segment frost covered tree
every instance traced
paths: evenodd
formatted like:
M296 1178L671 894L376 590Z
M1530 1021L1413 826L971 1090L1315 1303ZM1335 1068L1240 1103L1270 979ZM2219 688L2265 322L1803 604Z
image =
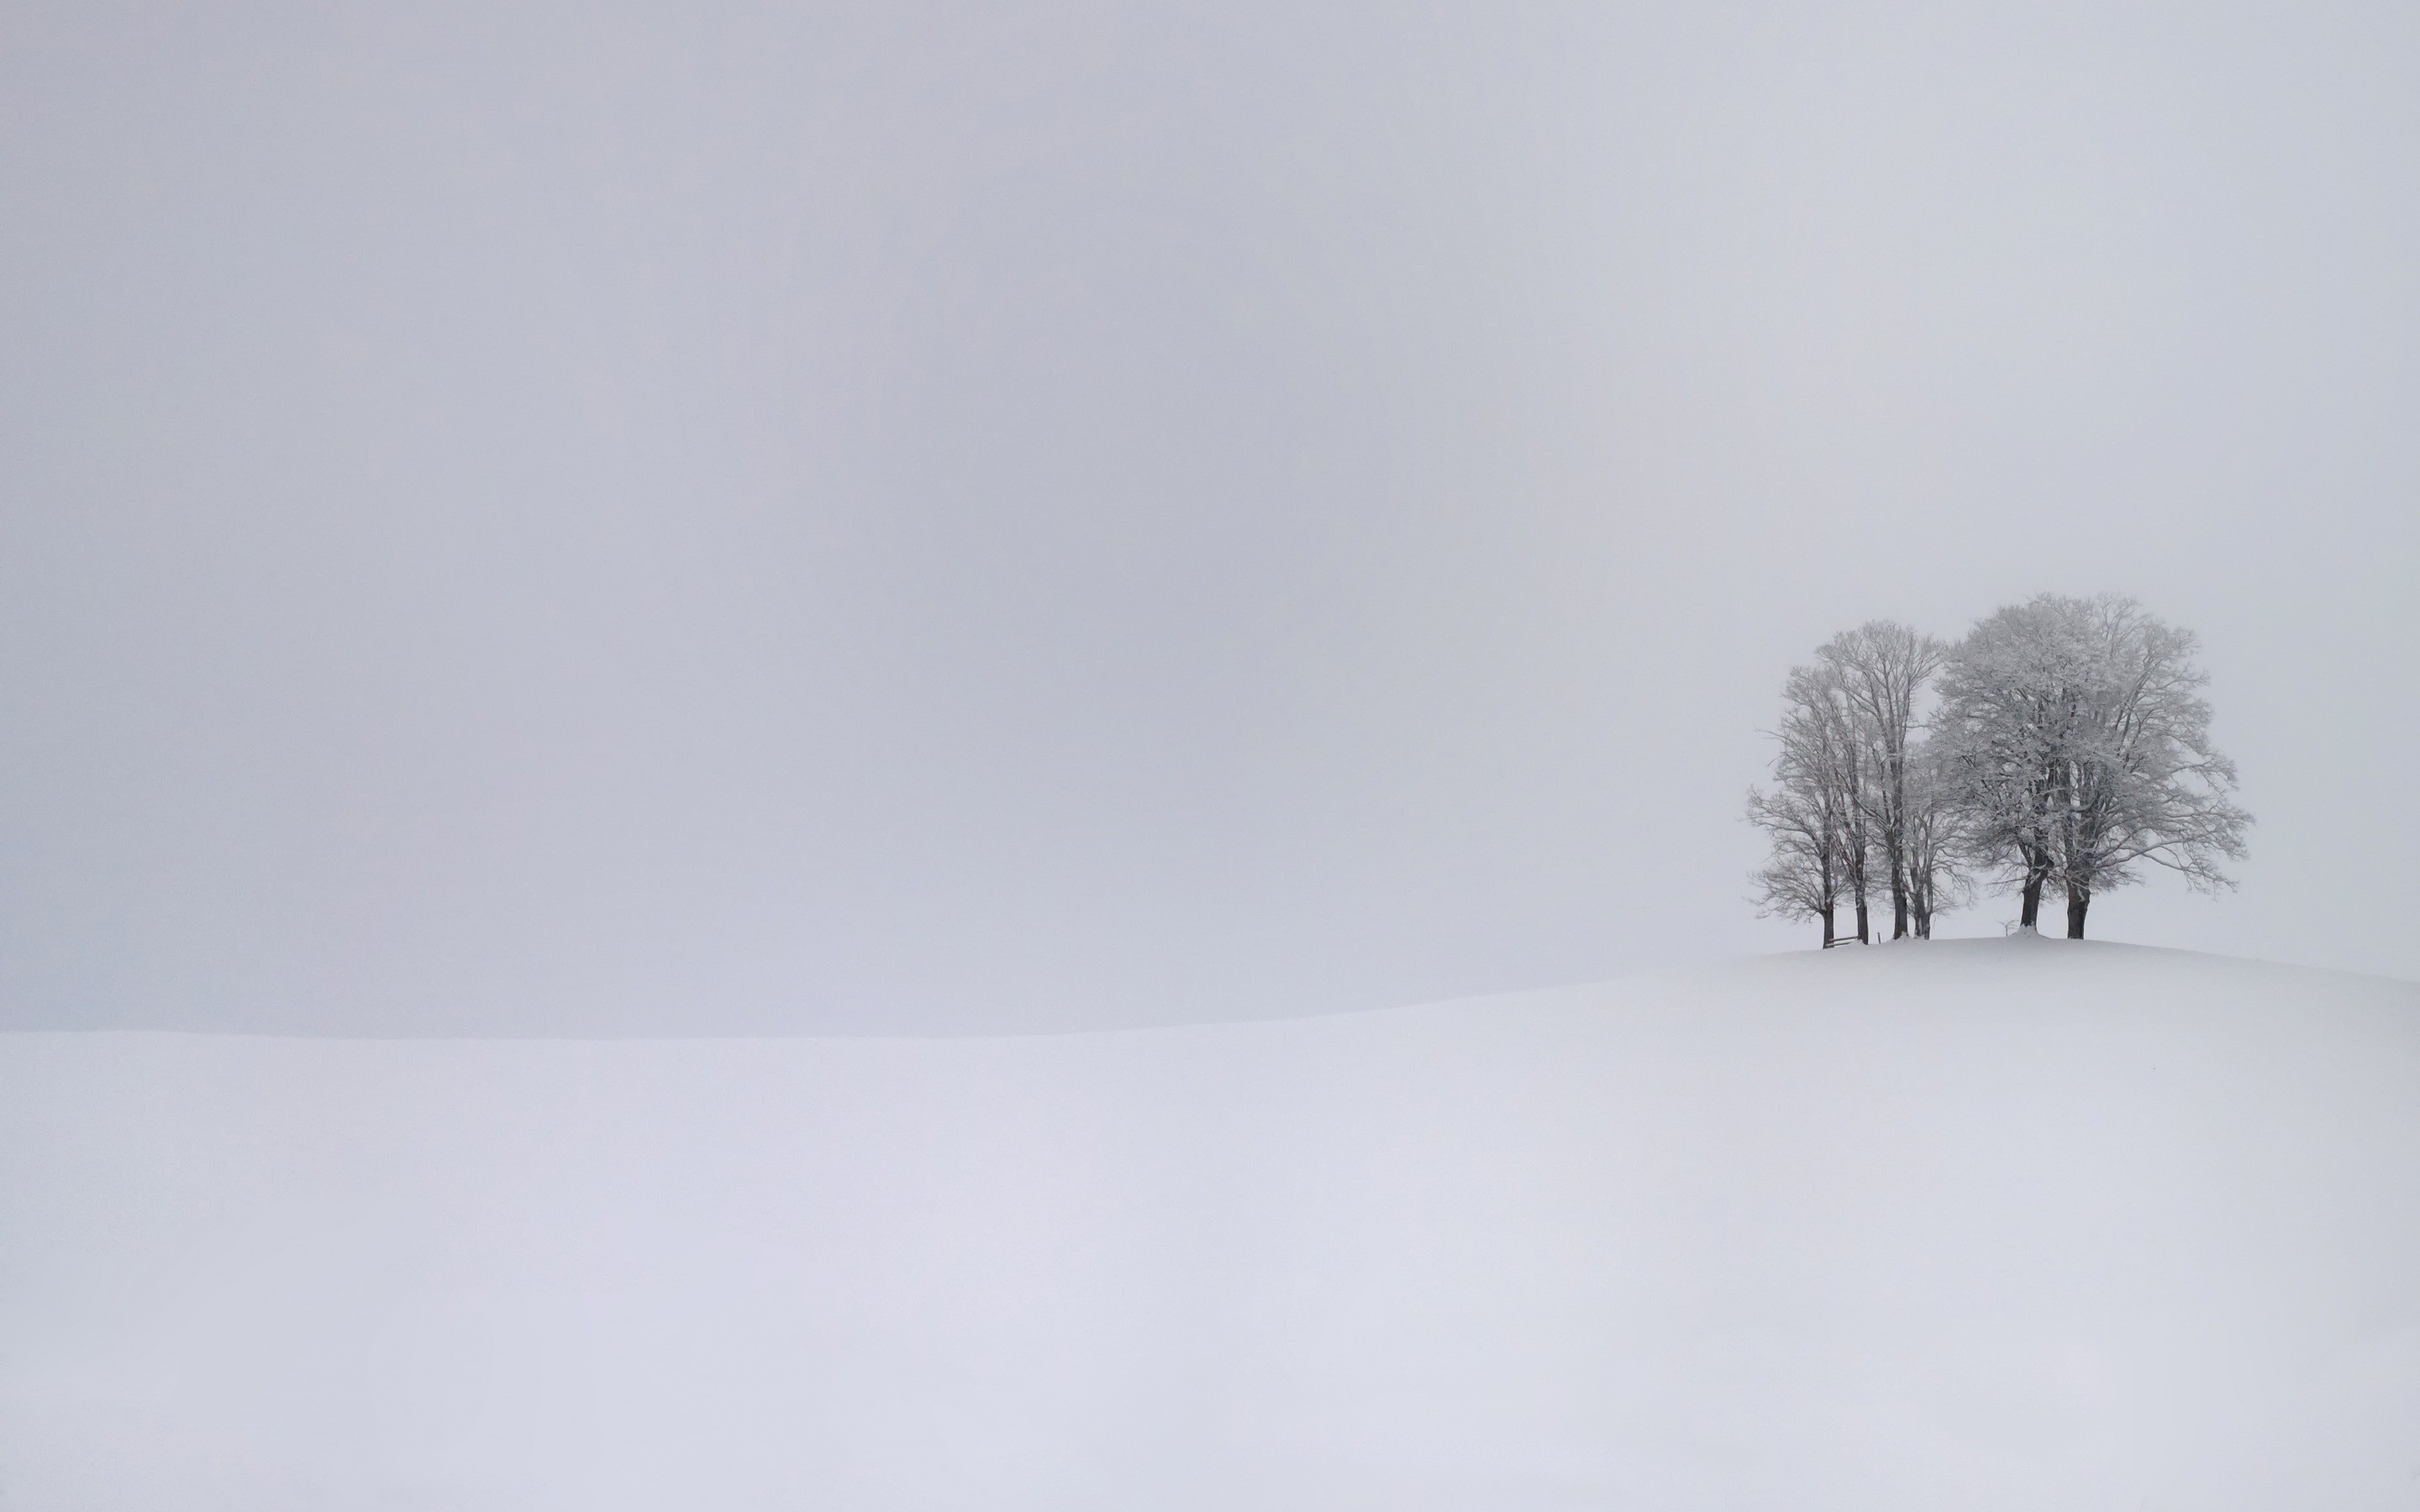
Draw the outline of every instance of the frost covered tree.
M1892 937L1929 936L1933 912L1959 900L1957 827L1946 811L1948 792L1928 753L1919 712L1931 679L1947 652L1941 642L1891 621L1876 621L1835 637L1819 649L1813 664L1793 669L1785 685L1773 790L1751 790L1747 817L1772 840L1773 856L1754 876L1764 914L1813 917L1823 921L1825 946L1846 936L1869 943L1876 932L1870 910L1886 889L1892 906ZM1844 904L1854 912L1854 930L1843 936L1835 912Z
M2211 745L2211 705L2199 695L2209 677L2192 663L2197 641L2192 633L2164 625L2130 599L2103 595L2076 608L2095 653L2098 675L2074 724L2072 751L2061 774L2054 833L2056 873L2067 897L2069 938L2082 938L2089 902L2096 893L2135 880L2139 862L2173 870L2194 889L2211 893L2236 884L2219 869L2221 861L2243 858L2251 816L2229 799L2238 780L2233 764Z
M2202 891L2232 886L2218 863L2242 856L2250 816L2231 802L2235 769L2209 742L2210 707L2198 693L2208 678L2192 665L2195 639L2148 614L2132 599L2108 595L2087 600L2044 594L1985 618L1951 653L1943 672L1935 739L1963 848L2018 887L2023 929L2038 929L2040 893L2055 879L2068 894L2068 936L2081 939L2091 897L2136 879L2141 862L2168 867Z
M2054 810L2060 766L2090 671L2090 651L2077 623L2046 597L1998 611L1978 624L1951 652L1944 669L1934 738L1968 856L2017 887L2021 901L2021 928L2037 928L2040 895L2055 866Z
M1919 918L1915 904L1918 880L1911 872L1913 829L1919 822L1913 803L1931 796L1930 790L1911 784L1912 764L1921 740L1916 714L1919 700L1948 650L1942 642L1898 623L1877 620L1832 638L1818 653L1839 707L1847 735L1856 746L1859 800L1893 907L1892 938L1906 937ZM1939 855L1928 855L1927 901L1918 933L1929 933L1929 884L1943 860Z
M1784 786L1770 793L1751 788L1746 817L1769 836L1772 857L1754 873L1761 916L1808 917L1820 921L1825 949L1835 943L1839 893L1838 828L1812 795Z
M1869 865L1875 847L1866 789L1869 775L1851 708L1835 670L1820 662L1792 670L1785 685L1783 717L1775 733L1778 742L1773 791L1750 790L1746 817L1766 832L1775 848L1769 863L1756 874L1761 913L1809 917L1820 920L1826 948L1839 937L1836 911L1844 903L1854 909L1855 939L1870 938Z

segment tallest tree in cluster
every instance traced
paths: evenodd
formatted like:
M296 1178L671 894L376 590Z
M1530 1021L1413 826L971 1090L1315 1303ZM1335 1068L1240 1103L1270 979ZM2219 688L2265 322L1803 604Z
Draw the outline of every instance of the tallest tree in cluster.
M1863 798L1882 875L1887 879L1893 908L1893 939L1907 936L1913 925L1929 933L1929 892L1916 873L1921 856L1916 834L1925 793L1918 770L1917 701L1947 653L1940 641L1894 622L1876 621L1835 637L1817 653L1844 712L1843 726L1866 775Z
M1947 650L1937 640L1893 622L1876 621L1836 637L1820 649L1815 663L1793 669L1787 679L1773 789L1750 791L1747 815L1774 841L1774 858L1757 876L1766 912L1812 917L1822 921L1827 947L1836 938L1838 907L1853 909L1854 939L1872 938L1871 905L1885 888L1892 905L1892 936L1929 935L1933 903L1948 869L1936 811L1940 786L1931 779L1917 717L1917 703Z

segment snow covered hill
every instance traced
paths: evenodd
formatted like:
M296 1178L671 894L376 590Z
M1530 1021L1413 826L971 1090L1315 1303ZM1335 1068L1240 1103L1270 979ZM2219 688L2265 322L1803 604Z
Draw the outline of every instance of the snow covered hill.
M2027 940L1919 944L1782 957L1582 989L1296 1022L994 1041L329 1041L124 1034L0 1036L0 1506L38 1512L632 1509L1465 1509L2407 1508L2420 1504L2420 986L2105 944Z

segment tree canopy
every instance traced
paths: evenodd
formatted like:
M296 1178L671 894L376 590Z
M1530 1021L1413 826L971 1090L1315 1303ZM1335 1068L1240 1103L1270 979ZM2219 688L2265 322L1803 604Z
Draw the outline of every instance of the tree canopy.
M1763 913L1819 919L1826 946L1839 938L1838 909L1853 910L1854 939L1873 938L1872 904L1886 895L1892 905L1892 937L1930 935L1933 912L1958 903L1978 882L2013 887L2020 899L2020 928L2037 929L2041 892L2055 881L2066 892L2069 936L2082 938L2091 898L2138 879L2146 864L2171 870L2203 891L2234 886L2220 863L2242 858L2250 816L2231 801L2237 772L2210 742L2211 713L2193 634L2163 623L2131 598L2041 595L1986 616L1953 646L1885 620L1837 635L1787 678L1771 787L1750 789L1746 816L1772 839L1771 859L1754 875Z

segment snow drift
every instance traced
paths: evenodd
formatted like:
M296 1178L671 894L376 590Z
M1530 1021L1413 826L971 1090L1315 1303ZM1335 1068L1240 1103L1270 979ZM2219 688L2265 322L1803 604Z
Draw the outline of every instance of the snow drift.
M0 1036L0 1504L36 1509L1025 1508L2158 1508L2409 1507L2420 1499L2420 986L2095 943L1992 940L1812 953L1574 990L1288 1023L990 1041L342 1041L122 1034Z

